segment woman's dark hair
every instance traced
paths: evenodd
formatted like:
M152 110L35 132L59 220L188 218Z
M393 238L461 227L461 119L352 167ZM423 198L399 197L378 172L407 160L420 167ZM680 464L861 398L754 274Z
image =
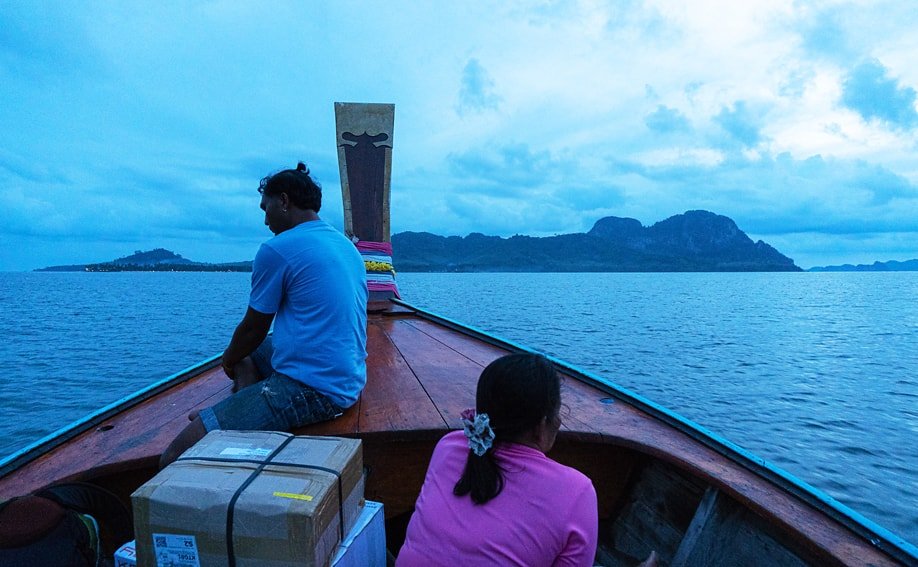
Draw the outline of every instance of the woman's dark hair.
M464 472L452 491L459 496L470 494L475 504L483 504L495 497L501 492L504 482L501 470L493 455L494 449L500 442L517 440L544 420L555 417L560 408L560 378L552 363L544 356L527 353L521 353L504 356L494 361L483 370L478 382L476 397L476 412L488 414L494 435L493 446L480 457L470 450Z
M310 209L318 213L321 207L321 187L310 175L310 171L303 162L299 162L296 169L283 170L274 174L269 175L261 179L258 191L264 195L275 196L285 192L293 204L302 209Z

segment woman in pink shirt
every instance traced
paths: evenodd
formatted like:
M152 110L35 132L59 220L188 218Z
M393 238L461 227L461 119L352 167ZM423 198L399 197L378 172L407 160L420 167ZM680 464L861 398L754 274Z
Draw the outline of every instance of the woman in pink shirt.
M590 479L578 471L553 461L544 454L551 449L560 426L560 378L550 361L539 355L523 353L503 357L486 366L477 384L476 409L463 412L464 431L453 431L442 438L435 449L396 564L400 567L448 565L593 566L596 551L598 526L596 493Z

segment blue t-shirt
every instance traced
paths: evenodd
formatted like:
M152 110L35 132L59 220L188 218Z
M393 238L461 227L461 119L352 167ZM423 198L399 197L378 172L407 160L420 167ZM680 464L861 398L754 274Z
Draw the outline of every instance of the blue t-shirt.
M366 310L368 294L363 260L353 244L341 233L321 219L302 223L276 236L261 246L253 262L252 287L249 304L254 310L267 314L275 313L273 342L274 351L271 363L275 371L313 387L343 409L355 403L366 382Z

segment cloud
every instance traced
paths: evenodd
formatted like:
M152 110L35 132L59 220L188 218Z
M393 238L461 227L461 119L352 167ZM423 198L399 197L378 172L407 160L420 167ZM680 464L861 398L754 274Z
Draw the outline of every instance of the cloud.
M516 234L542 235L587 230L599 218L613 214L624 199L624 190L612 181L601 180L586 172L588 166L575 156L543 149L537 150L525 143L511 143L502 145L488 144L447 156L447 172L440 174L431 171L416 170L399 177L398 192L393 191L393 231L426 231L447 235L462 235L475 232L505 236Z
M638 0L621 0L600 5L607 11L607 30L617 36L641 37L641 41L656 42L666 39L671 41L681 36L681 30L671 25L666 7L656 7L649 3Z
M16 153L0 148L0 183L9 183L14 180L22 180L39 183L43 183L59 181L62 179L63 173L58 169L39 163L35 163L28 160Z
M501 100L494 90L495 83L487 71L476 58L470 58L466 64L462 73L458 110L460 115L470 112L477 112L497 109Z
M632 215L646 223L693 208L701 208L733 218L743 230L760 235L795 233L862 234L884 231L918 231L918 186L891 170L865 161L815 157L799 160L786 153L772 158L749 159L736 155L714 166L692 165L630 165L630 174L645 180L645 184L655 188L653 208L644 208L643 215Z
M36 166L29 169L0 167L0 181L4 189L0 194L0 208L4 234L9 235L131 242L149 238L155 241L166 239L212 240L255 239L265 235L258 206L257 177L240 175L238 167L212 162L206 165L163 162L151 167L119 163L86 165L76 172L69 165L50 172Z
M577 219L568 218L575 213L568 208L539 200L526 200L510 199L500 196L494 196L461 194L453 196L447 200L448 208L454 219L454 227L461 227L457 233L481 232L490 235L509 236L515 234L542 235L567 231Z
M645 117L645 123L650 130L661 133L684 132L690 129L689 123L686 117L676 109L670 108L663 105L658 105L657 109Z
M807 68L805 69L798 69L790 70L786 77L782 80L778 88L778 94L784 97L799 98L803 96L808 86L814 79L816 75L812 69Z
M899 0L883 0L871 2L798 2L794 10L786 12L783 22L790 29L795 31L800 38L799 45L805 61L816 64L830 63L846 67L850 66L852 61L867 58L876 58L898 62L897 68L907 68L914 52L911 30L918 24L918 15L912 3Z
M918 199L918 188L903 176L878 165L861 162L856 164L855 169L849 173L847 183L849 187L865 190L871 195L870 204L875 205L889 205L895 200L913 200Z
M648 225L685 210L703 208L734 218L745 231L767 235L908 229L917 215L915 191L918 174L912 154L918 142L914 104L918 75L909 64L918 48L917 13L909 3L768 2L722 3L714 9L687 10L677 2L533 2L428 4L399 0L385 4L346 0L320 3L280 2L273 11L231 1L147 6L13 2L0 11L0 231L2 269L29 264L60 249L52 242L83 243L89 260L112 257L110 243L131 243L117 255L188 240L175 250L197 260L199 251L235 246L213 260L242 259L266 237L254 187L263 175L305 159L324 187L322 218L341 223L333 101L395 102L396 106L395 152L392 166L393 230L425 230L446 234L479 232L537 234L586 230L602 215L630 216ZM866 102L857 96L872 89L882 94Z
M83 16L81 9L77 5L61 4L6 2L0 12L0 71L7 65L21 76L24 72L32 80L48 79L63 74L72 77L91 72L95 65L96 55L82 27Z
M846 60L851 57L853 49L850 42L847 30L845 14L839 6L830 9L815 11L801 23L800 34L802 38L802 47L810 53L835 60Z
M524 143L518 143L489 148L474 148L458 154L451 154L447 157L450 173L462 188L466 192L512 195L521 195L533 189L552 183L557 183L574 165L571 161L555 157L549 150L533 151L529 145Z
M889 124L894 127L910 129L918 123L918 113L915 108L916 92L912 87L902 86L894 79L887 76L887 70L878 60L868 60L853 68L842 83L842 103L862 116L866 120L878 120Z
M918 232L880 232L848 234L830 234L809 232L768 235L767 242L782 252L793 250L792 256L796 264L805 269L817 266L849 264L871 264L876 261L905 260L916 258L914 243L918 236ZM826 257L833 258L830 262L826 262Z
M683 93L690 102L694 102L701 89L705 86L703 81L690 81L685 85L683 89Z
M762 139L760 131L759 117L748 107L744 101L738 101L730 108L725 107L712 119L730 136L725 142L736 142L747 148L751 148L757 145Z

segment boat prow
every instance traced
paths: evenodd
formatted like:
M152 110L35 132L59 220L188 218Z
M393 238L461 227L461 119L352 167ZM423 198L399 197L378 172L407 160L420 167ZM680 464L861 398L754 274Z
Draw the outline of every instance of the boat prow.
M593 480L599 502L600 546L595 563L602 565L632 565L656 550L662 565L822 566L827 565L918 565L918 552L915 547L784 472L681 417L598 376L554 360L565 378L562 394L566 412L551 458L580 470ZM527 349L393 298L393 293L379 292L369 308L367 335L367 385L357 403L337 419L299 429L298 434L343 436L362 439L366 472L366 498L384 503L388 549L398 551L435 443L448 431L459 428L458 416L474 403L475 384L484 366L502 355ZM214 357L117 402L0 461L0 499L26 494L52 483L75 481L94 483L115 493L128 505L131 493L156 473L160 454L188 422L188 413L210 406L229 395L231 385ZM348 231L361 240L384 241L388 238L388 221L368 230L360 219L370 217L354 210ZM363 200L388 210L388 182L364 184L386 193ZM379 121L359 134L376 139ZM347 163L341 169L354 173L359 165ZM352 206L357 182L348 184ZM391 131L384 149L391 156ZM351 105L349 112L359 114L359 105Z

